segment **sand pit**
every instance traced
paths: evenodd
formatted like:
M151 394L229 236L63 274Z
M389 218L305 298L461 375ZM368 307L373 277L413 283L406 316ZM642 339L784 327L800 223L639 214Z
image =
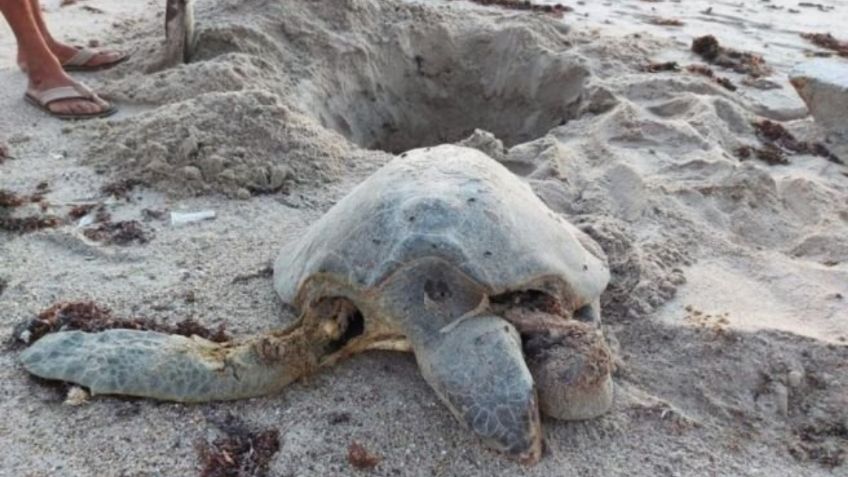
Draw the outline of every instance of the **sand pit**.
M194 194L216 192L240 196L281 191L288 183L313 184L339 179L345 164L366 160L351 150L350 142L363 148L398 153L414 148L459 141L478 127L492 132L509 146L535 139L576 116L583 100L585 79L590 75L581 57L568 51L564 25L538 19L491 19L417 7L398 8L377 3L314 6L271 4L257 12L244 5L234 11L215 11L213 26L200 29L193 64L155 74L130 74L105 89L115 97L154 106L150 111L97 132L90 154L92 164L146 181L172 193ZM346 141L326 130L339 133Z
M848 248L848 168L819 156L783 150L783 166L737 151L767 149L754 125L764 117L779 122L800 141L826 141L785 77L809 46L795 28L839 30L846 7L819 14L809 8L792 24L766 5L708 8L707 2L619 2L615 5L579 5L563 19L451 1L304 0L258 1L213 0L197 3L199 46L192 63L157 73L145 73L162 32L154 11L120 12L117 0L87 1L120 17L116 31L103 37L138 51L127 65L89 79L119 102L123 113L112 120L67 126L36 115L8 93L0 98L25 121L0 120L11 158L0 164L0 187L25 195L47 181L45 213L63 218L58 227L27 234L0 232L0 333L11 336L14 326L58 302L91 300L115 311L116 316L154 319L170 326L190 317L213 329L224 322L233 336L267 330L294 318L275 298L265 267L281 248L396 152L450 141L481 149L528 182L545 203L595 238L609 258L613 278L602 298L604 330L615 351L616 401L612 413L584 423L545 422L546 453L537 467L523 468L481 448L437 401L409 356L385 353L363 355L267 399L193 406L95 398L78 408L61 405L66 396L29 379L16 364L16 350L0 351L0 411L7 417L0 425L0 475L195 475L211 460L194 451L198 443L225 442L219 424L231 412L257 433L279 431L279 451L267 461L269 475L350 475L363 459L350 460L349 449L362 449L373 475L842 475L848 464ZM733 81L736 92L685 68L702 61L689 50L693 38L713 33L722 44L761 55L775 73L764 78L778 87L762 90L735 72L714 65L716 75ZM141 220L154 239L120 248L80 239L79 220L66 218L69 206L101 201L118 220ZM170 226L163 212L215 209L216 220L184 226ZM99 187L116 179L146 182L121 200L104 198ZM84 25L84 10L54 4L48 14ZM21 83L10 56L0 58L0 79ZM683 26L647 25L646 17L681 18ZM646 73L646 65L676 61L679 69ZM845 162L848 144L823 143ZM761 38L780 37L767 48Z

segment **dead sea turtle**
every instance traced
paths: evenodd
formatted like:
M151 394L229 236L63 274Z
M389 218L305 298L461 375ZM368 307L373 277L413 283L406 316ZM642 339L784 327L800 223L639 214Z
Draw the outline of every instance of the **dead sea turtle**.
M541 453L540 409L555 419L588 419L609 410L612 399L610 354L597 328L600 295L610 278L603 254L595 242L546 207L529 187L504 167L478 150L448 145L407 152L365 180L292 243L285 246L275 264L274 285L281 298L301 311L299 322L285 329L225 344L147 331L113 330L96 333L65 331L45 336L22 353L23 366L34 375L86 385L95 394L121 394L188 402L245 398L272 393L303 376L367 349L413 350L423 376L454 415L493 448L525 462L537 462Z

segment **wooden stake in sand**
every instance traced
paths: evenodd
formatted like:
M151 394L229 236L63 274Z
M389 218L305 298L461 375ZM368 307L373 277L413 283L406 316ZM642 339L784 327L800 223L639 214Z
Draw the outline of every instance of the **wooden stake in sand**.
M166 39L162 58L150 68L150 71L158 71L172 67L182 63L187 63L190 59L195 40L193 4L195 0L166 0L166 6L165 27Z

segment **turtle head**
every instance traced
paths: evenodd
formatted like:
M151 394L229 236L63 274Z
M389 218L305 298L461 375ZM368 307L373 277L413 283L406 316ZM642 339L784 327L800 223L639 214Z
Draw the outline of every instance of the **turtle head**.
M418 260L395 272L382 286L379 294L383 313L390 318L409 340L423 376L441 400L459 421L478 436L488 446L524 463L533 464L541 458L542 436L537 399L532 376L524 361L520 336L512 325L501 317L487 313L487 295L484 289L452 265L441 260L428 258Z
M488 446L524 463L533 464L541 458L542 435L534 381L524 361L522 354L520 337L513 326L498 316L484 315L464 319L446 333L425 346L416 349L416 354L422 374L440 398L457 418L478 436Z

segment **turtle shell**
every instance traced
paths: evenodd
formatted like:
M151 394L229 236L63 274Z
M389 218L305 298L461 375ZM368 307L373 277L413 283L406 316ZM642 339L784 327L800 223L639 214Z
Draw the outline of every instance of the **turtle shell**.
M594 241L547 207L524 182L499 163L478 150L450 145L411 150L394 159L356 187L299 237L282 248L274 268L274 285L282 300L300 309L313 300L340 289L364 297L400 267L421 258L436 257L449 262L487 289L491 296L513 291L536 290L557 295L576 309L596 302L610 278L604 254Z

